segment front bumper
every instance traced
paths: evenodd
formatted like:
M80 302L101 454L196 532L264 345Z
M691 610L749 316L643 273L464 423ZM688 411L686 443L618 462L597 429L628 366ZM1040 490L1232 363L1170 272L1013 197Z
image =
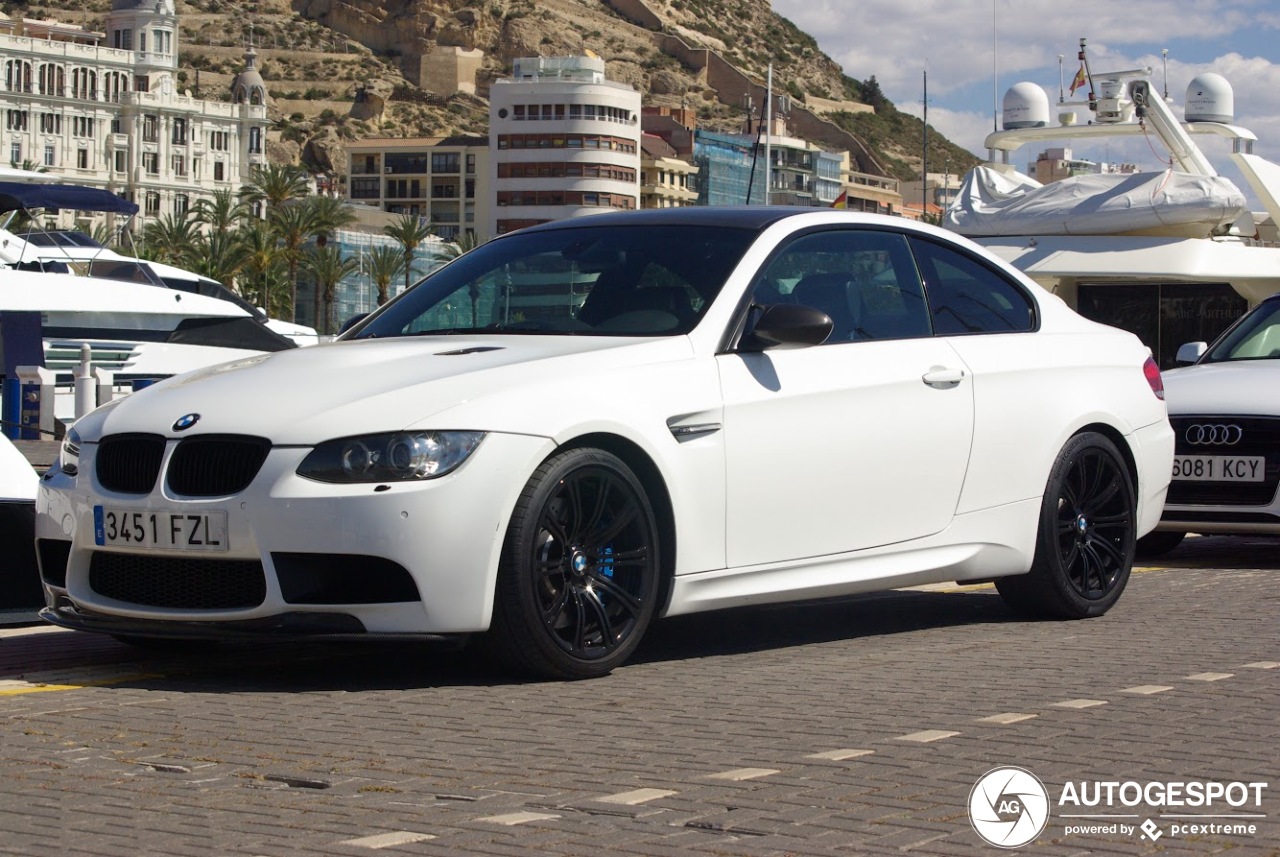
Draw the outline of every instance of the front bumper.
M370 634L356 617L343 613L292 612L256 619L218 622L198 621L172 621L152 619L136 619L97 613L78 607L66 596L58 596L53 606L42 608L38 616L52 624L69 629L103 633L121 637L145 637L198 640L215 639L225 640L276 639L300 638L343 641L396 638L441 642L462 639L462 635L420 634Z
M94 478L96 445L83 445L79 478L54 470L42 481L37 499L36 534L48 619L60 625L123 635L208 637L265 634L379 634L450 635L483 631L488 627L501 545L512 508L530 473L552 448L550 439L491 433L459 470L439 479L415 483L336 485L306 480L295 473L308 448L272 448L250 487L231 497L188 499L169 495L162 477L148 496L104 491ZM95 539L95 506L132 512L225 513L227 549L216 553L102 546ZM257 576L251 601L186 600L185 591L204 591L221 580ZM412 581L384 597L375 570L393 568ZM172 440L161 469L172 453Z
M1181 456L1237 457L1260 457L1264 460L1262 480L1229 482L1188 480L1176 481L1172 485L1157 529L1161 531L1235 535L1256 534L1280 534L1280 419L1273 417L1206 414L1178 414L1170 417L1177 439L1176 453ZM1215 443L1192 433L1197 426L1228 425L1243 431L1232 443Z

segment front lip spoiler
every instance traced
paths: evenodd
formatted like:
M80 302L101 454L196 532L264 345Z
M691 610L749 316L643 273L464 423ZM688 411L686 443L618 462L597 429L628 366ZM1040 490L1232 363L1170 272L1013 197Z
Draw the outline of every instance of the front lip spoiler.
M341 641L371 641L410 640L428 642L455 642L464 636L423 633L369 633L357 617L341 613L292 612L253 620L211 622L146 619L112 616L85 610L61 597L55 606L42 608L38 614L41 619L63 628L114 635L168 639L213 640L314 639Z

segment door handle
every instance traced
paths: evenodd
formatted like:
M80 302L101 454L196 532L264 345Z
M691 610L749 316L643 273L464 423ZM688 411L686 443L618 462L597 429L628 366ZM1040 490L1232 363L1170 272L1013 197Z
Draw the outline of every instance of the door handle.
M943 389L954 387L966 378L965 370L945 367L933 367L921 377L925 384L936 388Z

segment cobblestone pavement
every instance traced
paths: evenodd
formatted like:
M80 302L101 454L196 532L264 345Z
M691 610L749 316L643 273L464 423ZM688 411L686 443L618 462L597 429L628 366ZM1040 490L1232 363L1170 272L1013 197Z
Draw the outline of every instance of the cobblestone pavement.
M1053 814L1027 854L1280 854L1280 541L1192 538L1156 568L1137 573L1116 609L1103 618L1081 622L1025 622L1013 617L990 587L899 592L813 604L748 609L669 620L656 626L634 662L605 679L575 683L515 683L463 653L406 644L226 646L202 652L143 654L111 639L41 627L0 629L0 853L15 855L439 855L706 855L995 854L970 825L967 806L977 779L996 766L1020 765L1044 781ZM1267 782L1260 805L1181 808L1060 805L1066 785L1170 781ZM1191 824L1255 824L1254 834L1172 829ZM1156 837L1106 829L1149 820ZM1168 816L1209 813L1231 818L1180 820ZM1066 818L1109 813L1126 818ZM1104 828L1082 834L1068 825Z

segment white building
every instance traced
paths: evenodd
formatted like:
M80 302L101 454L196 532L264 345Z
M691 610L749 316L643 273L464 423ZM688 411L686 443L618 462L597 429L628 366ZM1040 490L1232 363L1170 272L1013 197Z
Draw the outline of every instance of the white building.
M113 0L104 34L49 20L18 19L0 15L0 109L5 121L0 146L0 158L19 165L27 161L46 168L68 182L106 188L139 204L144 218L180 213L220 188L237 192L255 165L265 164L264 142L268 124L265 85L255 67L252 49L246 56L246 68L234 85L236 104L201 100L178 88L178 26L173 0Z
M603 211L639 208L641 163L640 93L628 85L604 79L605 62L595 56L522 59L515 60L513 78L495 81L490 87L490 147L495 208L492 234L501 234L530 225Z

